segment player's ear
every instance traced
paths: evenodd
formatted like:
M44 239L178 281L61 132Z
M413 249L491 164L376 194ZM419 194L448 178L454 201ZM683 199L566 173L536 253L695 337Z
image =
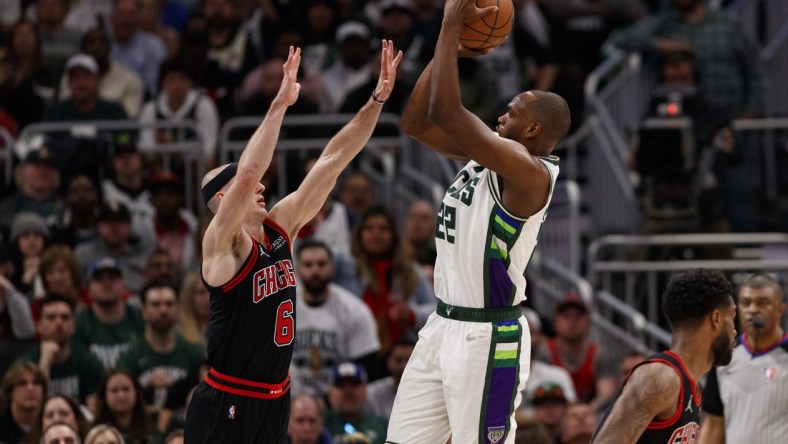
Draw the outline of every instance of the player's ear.
M709 320L713 331L717 331L718 329L722 328L722 312L718 307L712 310L709 316Z
M533 138L538 136L542 131L542 125L541 123L537 121L532 121L526 129L526 134L525 134L527 138Z

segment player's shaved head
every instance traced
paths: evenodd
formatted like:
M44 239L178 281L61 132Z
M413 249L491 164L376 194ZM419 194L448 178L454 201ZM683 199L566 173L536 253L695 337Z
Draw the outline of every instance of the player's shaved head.
M530 91L537 99L528 104L529 109L533 112L534 118L542 123L543 129L543 133L548 140L556 144L568 134L571 123L571 117L569 107L567 103L560 95L550 92L534 90Z
M222 165L215 168L206 173L201 183L201 188L205 189L206 185L210 183L214 179L223 171L227 168L233 165L233 162L228 164ZM218 203L216 199L215 195L206 202L206 206L215 214L218 208ZM219 191L225 192L232 182L231 178Z

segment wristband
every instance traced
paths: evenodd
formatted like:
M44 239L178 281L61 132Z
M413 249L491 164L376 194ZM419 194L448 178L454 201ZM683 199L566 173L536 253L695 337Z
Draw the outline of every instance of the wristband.
M379 100L375 94L375 91L373 90L371 98L372 98L373 102L382 105L386 103L386 100Z

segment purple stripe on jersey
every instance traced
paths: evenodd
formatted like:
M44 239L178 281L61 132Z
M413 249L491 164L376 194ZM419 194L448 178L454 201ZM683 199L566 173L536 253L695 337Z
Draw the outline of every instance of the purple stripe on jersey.
M507 424L511 413L512 395L515 389L514 385L517 379L516 374L517 367L493 368L490 383L490 388L488 393L486 416L484 433L484 442L487 444L494 444L499 442L505 433Z
M507 308L511 306L511 294L513 286L512 281L507 272L507 267L505 263L502 259L492 258L488 258L488 282L489 306L486 308Z

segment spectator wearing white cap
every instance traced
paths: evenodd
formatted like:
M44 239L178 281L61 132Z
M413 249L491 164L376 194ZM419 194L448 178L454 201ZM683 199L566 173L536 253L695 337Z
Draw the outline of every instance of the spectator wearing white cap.
M99 98L99 66L92 56L80 53L69 58L65 65L68 87L72 97L54 105L46 111L44 117L44 121L79 121L102 120L121 120L127 117L126 113L121 105L115 102L110 102Z
M346 22L337 28L336 37L336 42L338 50L338 57L330 67L322 72L320 76L323 82L327 98L326 108L321 111L328 112L336 112L344 102L349 92L366 83L371 75L370 71L366 66L372 57L372 49L370 45L370 33L367 26L359 22Z

